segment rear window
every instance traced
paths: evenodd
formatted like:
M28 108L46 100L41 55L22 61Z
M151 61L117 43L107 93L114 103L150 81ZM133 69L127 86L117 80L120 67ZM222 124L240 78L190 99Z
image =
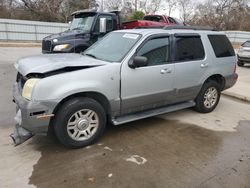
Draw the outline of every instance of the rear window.
M217 58L226 57L235 56L235 53L233 48L230 42L226 36L224 35L208 35L208 37L213 48L215 54Z
M248 41L244 43L241 45L244 47L250 47L250 41Z
M176 37L176 55L175 60L178 61L190 61L199 60L204 58L205 54L202 42L199 36L183 36L181 37Z

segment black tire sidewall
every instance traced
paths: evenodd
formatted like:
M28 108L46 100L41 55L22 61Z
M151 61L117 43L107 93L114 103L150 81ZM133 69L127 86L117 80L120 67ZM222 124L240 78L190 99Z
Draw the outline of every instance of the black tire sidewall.
M104 131L106 124L106 116L105 112L103 108L98 102L93 99L87 98L76 98L68 101L63 104L56 114L55 120L54 123L54 131L56 136L61 143L67 147L74 148L78 148L83 147L89 145L93 143L101 136ZM97 130L95 134L90 138L86 140L82 141L76 141L71 138L68 134L67 129L67 124L69 119L73 114L82 109L89 109L94 111L97 113L99 120L99 125Z
M216 107L220 99L221 92L220 85L216 82L212 80L210 81L205 82L200 92L196 98L195 101L196 103L195 110L202 113L208 113L213 111ZM216 88L218 95L217 100L213 107L209 108L206 108L204 104L204 100L205 100L204 96L206 92L209 88L210 88L212 87Z
M239 62L238 60L237 65L241 67L245 65L244 64L243 62Z

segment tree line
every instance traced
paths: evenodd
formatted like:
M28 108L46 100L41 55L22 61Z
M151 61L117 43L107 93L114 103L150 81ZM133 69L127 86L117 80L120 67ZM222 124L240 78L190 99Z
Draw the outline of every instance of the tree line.
M55 22L67 22L71 20L71 13L77 10L87 9L108 10L120 10L123 20L140 19L144 14L155 13L159 13L171 16L174 11L178 11L180 15L179 16L184 22L190 25L205 26L210 26L222 30L243 30L250 31L250 0L206 0L202 1L188 0L0 0L0 18L20 19Z

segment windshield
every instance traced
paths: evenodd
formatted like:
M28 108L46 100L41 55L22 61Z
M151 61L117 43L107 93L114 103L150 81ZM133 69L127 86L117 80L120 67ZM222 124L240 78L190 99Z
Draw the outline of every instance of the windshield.
M94 19L95 15L78 15L76 16L75 16L71 24L70 29L71 30L90 30L92 26Z
M241 46L246 47L250 47L250 41L248 41L246 42Z
M103 39L97 42L85 51L84 54L90 56L94 58L103 60L111 62L120 62L131 49L141 37L139 34L126 33L122 32L112 32L104 37Z

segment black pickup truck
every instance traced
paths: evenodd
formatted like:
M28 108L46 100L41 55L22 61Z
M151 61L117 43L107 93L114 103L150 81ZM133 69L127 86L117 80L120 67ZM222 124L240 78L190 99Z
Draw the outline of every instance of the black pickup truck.
M65 53L74 52L78 53L85 50L87 48L110 31L116 30L121 28L119 13L118 11L108 12L101 12L81 10L76 12L72 13L73 19L69 29L63 32L57 34L53 34L44 38L42 42L42 53Z

